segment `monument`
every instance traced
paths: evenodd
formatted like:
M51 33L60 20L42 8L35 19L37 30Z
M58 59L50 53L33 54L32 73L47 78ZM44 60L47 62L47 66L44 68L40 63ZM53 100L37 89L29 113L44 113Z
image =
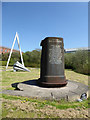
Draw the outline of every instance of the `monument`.
M26 81L26 80L22 82L17 83L13 83L12 86L13 88L14 86L15 90L7 90L2 92L5 94L7 94L5 93L12 95L29 97L34 98L54 100L66 99L64 100L68 101L80 101L80 102L86 99L90 96L89 94L89 90L88 86L78 82L74 81L68 80L68 85L64 73L64 50L63 46L64 46L63 42L63 38L53 37L48 37L41 41L42 50L41 61L41 66L40 77L39 79L35 79ZM18 64L20 68L21 68L19 64L20 63L16 63L15 65L14 63L14 67L18 69L17 65L18 67Z
M38 81L38 84L42 86L50 87L54 87L65 86L67 83L64 73L64 50L63 46L64 46L63 42L63 38L55 37L46 37L45 39L41 41L42 50L41 61L41 66L40 77Z

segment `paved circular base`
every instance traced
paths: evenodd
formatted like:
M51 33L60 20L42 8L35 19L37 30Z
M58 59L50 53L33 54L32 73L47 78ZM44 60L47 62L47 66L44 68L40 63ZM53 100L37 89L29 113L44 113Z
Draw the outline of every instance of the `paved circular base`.
M29 97L33 97L45 99L50 99L50 100L54 99L57 100L64 99L68 101L73 101L79 99L80 99L81 95L85 93L86 93L88 98L89 95L88 94L89 90L88 92L88 86L85 85L78 82L70 81L68 79L68 81L67 85L63 87L53 88L49 88L41 87L37 85L37 80L31 80L27 81L24 81L26 82L12 84L12 87L14 87L20 90L10 90L4 91L2 92L7 93L13 95L25 96Z

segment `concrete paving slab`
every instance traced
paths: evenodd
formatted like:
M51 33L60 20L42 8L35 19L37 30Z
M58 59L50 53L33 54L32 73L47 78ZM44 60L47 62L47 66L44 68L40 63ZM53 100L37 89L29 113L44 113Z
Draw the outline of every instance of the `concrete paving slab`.
M68 80L68 84L65 86L64 87L50 88L41 87L37 85L37 80L28 80L30 81L25 81L21 83L16 83L12 84L12 87L14 87L19 90L6 90L2 91L2 93L7 94L19 96L33 97L32 98L34 97L42 99L47 99L54 100L52 99L57 100L64 99L68 101L74 101L78 99L80 99L81 95L85 93L87 94L87 99L89 95L89 91L88 86L85 85L81 83L73 81Z

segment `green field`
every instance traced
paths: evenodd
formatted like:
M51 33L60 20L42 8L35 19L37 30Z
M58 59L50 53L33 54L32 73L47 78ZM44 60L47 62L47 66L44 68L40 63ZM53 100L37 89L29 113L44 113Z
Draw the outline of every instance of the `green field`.
M2 98L3 98L2 105L2 117L4 118L8 117L13 118L88 118L88 100L86 100L82 102L69 102L62 100L59 101L41 100L34 98L30 98L17 96L5 95L3 93ZM29 68L31 72L13 72L13 70L9 70L13 68L11 67L9 67L7 71L2 71L1 74L2 78L2 82L1 86L3 90L6 89L8 90L15 89L11 87L11 85L12 83L21 82L25 81L39 78L40 74L40 69L33 68ZM65 70L65 74L67 79L74 81L80 82L86 85L88 85L88 76L86 75L81 74L74 72L70 70ZM5 67L0 67L0 69L6 70L5 69Z

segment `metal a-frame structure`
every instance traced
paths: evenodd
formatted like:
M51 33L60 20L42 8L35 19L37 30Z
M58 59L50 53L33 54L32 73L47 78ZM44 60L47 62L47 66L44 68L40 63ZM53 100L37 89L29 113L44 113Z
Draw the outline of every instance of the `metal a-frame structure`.
M16 32L13 43L9 56L6 67L7 70L8 66L8 65L10 61L11 56L14 46L16 40L17 40L19 49L20 51L21 60L23 67L24 65L22 54L20 46L19 37L17 32Z

